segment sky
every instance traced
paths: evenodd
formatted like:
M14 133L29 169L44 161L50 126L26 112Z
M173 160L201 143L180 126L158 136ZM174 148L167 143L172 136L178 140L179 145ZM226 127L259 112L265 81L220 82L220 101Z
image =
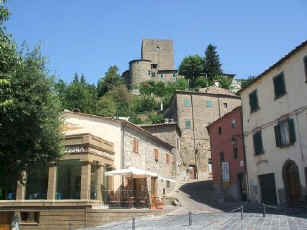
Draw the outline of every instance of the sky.
M307 0L256 0L252 1L244 0L139 0L82 0L8 0L8 6L12 14L6 27L18 44L25 42L31 47L41 44L43 55L47 57L50 74L56 74L58 78L68 82L72 81L75 72L84 74L90 83L97 83L111 65L117 65L121 73L129 68L128 64L130 60L141 58L141 39L171 39L174 43L174 57L175 65L177 69L185 56L198 54L203 57L206 47L210 43L216 46L224 72L236 74L237 78L245 78L251 75L258 75L294 48L307 39Z

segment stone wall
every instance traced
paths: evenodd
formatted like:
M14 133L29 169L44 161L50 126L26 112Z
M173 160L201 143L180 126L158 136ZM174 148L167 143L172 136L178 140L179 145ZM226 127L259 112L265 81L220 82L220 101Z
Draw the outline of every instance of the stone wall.
M239 97L227 95L214 94L185 92L181 91L176 93L176 95L173 99L176 103L172 102L172 108L167 109L166 116L173 118L177 118L177 123L181 131L180 145L181 143L180 153L183 157L184 161L187 166L194 165L198 168L198 179L208 179L208 161L211 157L210 146L210 139L206 128L209 124L241 104ZM186 127L186 122L190 121L190 127ZM189 105L185 105L185 100L189 101ZM208 105L208 101L210 101L210 105Z
M152 140L137 132L128 128L125 128L124 141L124 153L125 151L124 160L124 168L134 167L156 173L160 176L167 178L173 178L174 174L174 170L172 162L175 160L172 150L165 147L160 144L156 143ZM163 188L167 192L171 190L174 183L170 183L171 187L167 188L167 182L159 179L158 182L158 195L163 195ZM133 144L136 139L138 143L138 152L134 152ZM158 160L157 162L155 159L154 149L157 149L159 153ZM168 164L166 161L166 154L169 154L170 159Z

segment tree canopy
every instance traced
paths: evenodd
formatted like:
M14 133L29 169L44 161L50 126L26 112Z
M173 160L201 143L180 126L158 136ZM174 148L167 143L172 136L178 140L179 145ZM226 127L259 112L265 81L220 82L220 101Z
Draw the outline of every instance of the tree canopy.
M184 58L179 67L179 74L184 76L185 78L189 80L190 89L191 87L192 89L195 85L195 82L198 77L202 74L204 70L203 60L199 55L196 55L192 56L188 56Z
M205 52L205 55L203 64L203 68L205 76L210 80L213 81L216 76L218 76L222 75L221 62L220 64L219 56L216 49L216 46L209 44Z

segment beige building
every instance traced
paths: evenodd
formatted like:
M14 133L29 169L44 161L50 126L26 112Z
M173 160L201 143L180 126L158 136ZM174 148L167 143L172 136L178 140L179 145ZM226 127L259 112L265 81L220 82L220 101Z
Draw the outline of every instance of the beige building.
M206 127L212 122L216 120L232 110L236 107L241 105L240 97L227 90L213 86L206 88L200 89L199 92L177 91L173 97L169 107L165 112L165 117L172 119L176 121L181 133L180 142L180 155L182 156L184 164L189 168L188 172L191 179L207 179L211 177L209 161L211 159L210 142L208 132Z
M307 174L307 61L307 41L305 41L261 74L244 89L240 91L242 101L243 113L244 140L246 149L249 189L248 199L271 204L281 204L285 203L294 204L306 198Z
M147 131L124 120L103 117L75 112L66 111L62 114L63 130L65 137L65 154L59 159L46 165L37 165L26 170L23 174L23 183L18 182L13 190L0 187L0 226L4 225L7 229L14 215L19 216L21 221L21 229L41 230L68 229L70 224L73 230L85 226L93 226L117 220L130 218L134 216L162 213L152 208L161 208L163 200L175 186L176 167L175 148Z

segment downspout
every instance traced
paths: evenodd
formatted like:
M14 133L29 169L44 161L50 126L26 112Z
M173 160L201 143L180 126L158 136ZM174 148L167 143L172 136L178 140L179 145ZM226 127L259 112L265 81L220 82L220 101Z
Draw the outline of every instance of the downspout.
M243 151L244 163L244 168L246 176L246 197L248 201L249 195L249 186L248 175L247 166L246 151L245 140L244 129L243 125L244 127L243 116L243 107L241 107L241 118L242 138Z
M193 103L192 94L190 95L191 101L191 107L193 127L193 139L194 149L193 147L195 161L196 175L196 179L198 179L198 170L197 161L196 150L195 146L196 148L195 139L195 131L194 118L194 114Z
M220 103L220 98L218 96L218 104L219 114L219 118L221 118L221 114Z

